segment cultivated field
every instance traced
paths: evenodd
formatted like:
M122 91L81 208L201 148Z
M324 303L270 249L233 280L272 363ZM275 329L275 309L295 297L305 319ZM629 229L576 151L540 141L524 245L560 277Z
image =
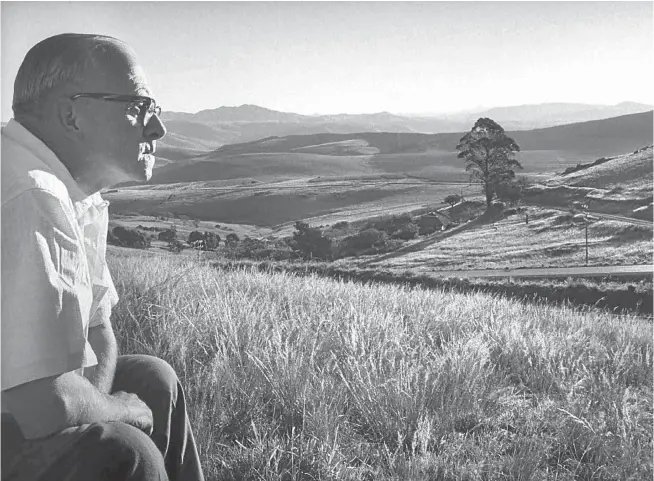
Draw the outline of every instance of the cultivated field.
M150 186L124 189L104 195L111 202L110 211L114 213L134 212L150 215L184 216L195 219L219 223L242 224L287 231L298 220L305 220L312 223L327 224L344 220L351 221L376 215L397 213L420 208L429 205L441 207L443 198L450 194L475 192L479 189L466 183L437 183L419 179L386 177L377 176L364 178L301 178L283 181L267 182L248 181L239 184L216 182L200 182Z
M285 480L572 479L652 479L652 323L638 318L526 304L481 294L468 295L385 286L362 286L309 277L239 271L226 274L182 256L141 256L135 252L112 250L108 259L121 299L112 317L122 352L150 353L164 358L175 367L183 383L208 480Z

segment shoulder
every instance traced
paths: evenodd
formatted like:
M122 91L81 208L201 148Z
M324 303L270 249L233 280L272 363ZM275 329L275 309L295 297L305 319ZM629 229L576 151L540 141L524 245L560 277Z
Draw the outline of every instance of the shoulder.
M63 196L49 188L43 188L36 185L21 191L9 199L3 199L2 208L2 238L4 242L10 237L21 237L37 231L44 235L51 233L71 239L78 239L81 235L75 219L75 213L73 205L69 198Z
M68 190L65 185L43 162L24 146L10 138L3 135L2 140L2 160L1 193L3 206L15 198L28 191L39 191L46 197L54 197L65 203L71 202Z

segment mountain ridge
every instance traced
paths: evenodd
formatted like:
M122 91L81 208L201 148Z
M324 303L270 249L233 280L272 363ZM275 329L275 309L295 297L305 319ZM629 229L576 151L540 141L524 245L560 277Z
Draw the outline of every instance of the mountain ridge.
M559 103L531 104L509 107L498 107L477 112L428 117L399 115L384 111L375 113L353 114L344 113L312 116L274 110L246 103L236 107L220 107L216 109L205 109L194 114L181 112L163 112L162 119L170 124L169 132L177 135L161 141L161 146L179 148L184 144L196 144L197 148L209 151L218 145L242 143L272 136L303 135L323 133L393 132L420 133L430 134L467 131L479 117L489 117L501 124L506 130L529 130L608 118L650 110L654 107L633 102L624 102L611 106L587 104Z

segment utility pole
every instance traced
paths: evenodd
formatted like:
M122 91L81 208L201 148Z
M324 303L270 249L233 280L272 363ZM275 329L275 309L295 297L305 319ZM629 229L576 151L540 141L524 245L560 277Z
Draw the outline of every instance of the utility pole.
M586 232L586 267L588 267L588 204L584 204L581 206L583 210L584 208L584 225Z
M586 225L586 267L588 267L588 216L586 216L586 222L583 223Z

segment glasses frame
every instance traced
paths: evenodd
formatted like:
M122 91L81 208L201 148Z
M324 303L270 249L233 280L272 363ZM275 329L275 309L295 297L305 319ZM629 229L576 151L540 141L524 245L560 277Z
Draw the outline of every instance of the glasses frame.
M71 100L75 100L79 98L90 98L108 101L125 102L144 102L144 108L141 108L139 112L139 119L142 125L145 127L154 114L158 117L161 115L161 107L157 105L155 100L149 96L127 95L104 93L79 93L70 97ZM146 120L146 115L150 113L150 116Z

